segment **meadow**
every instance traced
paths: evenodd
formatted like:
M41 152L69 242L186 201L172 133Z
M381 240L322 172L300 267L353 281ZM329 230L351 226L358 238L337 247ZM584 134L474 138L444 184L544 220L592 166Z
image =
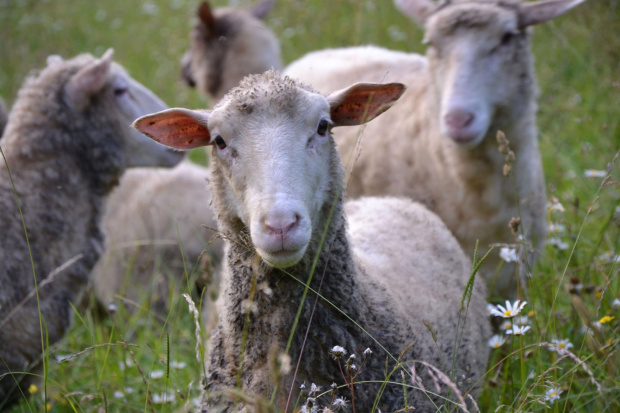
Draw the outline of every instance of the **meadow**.
M620 225L620 163L616 158L620 147L620 0L591 0L562 17L534 29L533 48L540 91L538 127L550 207L547 215L550 226L549 243L527 282L526 313L530 330L493 350L479 403L480 411L523 412L620 412ZM163 316L151 310L149 295L129 311L122 304L110 315L94 310L76 311L72 332L50 353L45 385L29 389L33 396L10 412L48 411L69 412L187 411L199 400L203 368L196 356L195 321L183 296L174 295L169 313ZM111 46L115 51L115 60L124 65L134 78L146 85L171 106L204 107L209 103L181 82L179 61L187 46L197 1L180 0L139 2L68 0L0 0L0 94L10 106L29 71L43 67L49 54L67 57L84 52L100 55ZM266 21L280 39L285 64L314 49L373 43L394 49L423 53L422 30L396 10L390 0L288 0L280 0ZM570 353L553 351L552 340L568 340ZM196 162L207 162L203 151L192 154ZM249 5L249 1L232 0L231 5ZM501 297L492 297L493 301L502 303ZM226 1L212 2L219 7Z

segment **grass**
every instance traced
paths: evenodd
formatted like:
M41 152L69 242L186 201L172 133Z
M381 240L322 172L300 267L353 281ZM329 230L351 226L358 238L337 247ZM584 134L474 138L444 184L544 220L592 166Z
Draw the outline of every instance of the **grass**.
M536 28L533 45L540 88L539 132L548 193L564 206L564 212L549 212L549 223L562 224L565 230L549 235L566 244L566 250L549 245L528 283L529 301L524 311L530 313L531 330L493 351L479 404L482 411L500 411L609 412L620 411L620 364L618 355L620 309L611 304L620 297L619 264L614 258L620 254L620 201L618 163L613 155L620 149L620 2L616 0L592 0L563 17ZM31 389L35 396L15 407L11 412L50 411L172 411L193 403L200 393L202 368L196 357L195 323L184 299L175 295L166 319L150 310L150 297L146 297L132 313L121 305L112 316L100 319L94 311L76 313L73 331L51 352L46 399L42 388ZM0 0L0 95L11 105L27 72L43 66L49 53L69 57L85 51L100 55L109 47L115 48L115 57L131 74L173 106L205 107L203 99L180 82L179 60L188 42L189 25L198 2L182 0L139 2L100 2L57 0ZM321 48L372 43L399 50L423 52L421 30L396 11L390 1L310 0L304 2L280 1L267 22L282 41L284 62L289 62L307 52ZM545 344L556 338L569 339L573 346L570 350L582 363L568 354L551 351ZM615 317L591 335L583 332L584 325L606 316ZM543 399L549 387L560 387L560 399L552 403ZM587 177L583 174L588 169L606 171L606 178Z

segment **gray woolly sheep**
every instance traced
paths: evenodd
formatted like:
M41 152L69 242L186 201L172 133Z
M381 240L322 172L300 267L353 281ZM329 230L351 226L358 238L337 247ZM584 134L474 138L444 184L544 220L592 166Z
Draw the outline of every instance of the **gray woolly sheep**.
M86 54L64 61L57 57L49 59L47 67L27 80L19 93L0 144L11 175L4 164L0 171L0 226L3 235L0 239L0 358L0 410L27 393L30 382L36 381L36 375L25 374L39 363L47 339L50 346L60 340L70 327L73 312L69 303L78 303L89 281L89 275L103 248L104 237L99 224L106 197L117 183L125 168L156 164L173 166L182 158L180 154L151 141L128 126L140 115L167 108L154 94L131 78L122 67L112 62L112 50L99 59Z
M247 9L218 8L212 12L209 2L203 1L197 11L198 20L191 34L190 47L182 58L182 76L191 87L197 86L200 92L217 102L246 75L263 72L271 68L278 69L282 67L279 42L273 33L266 27L262 21L274 6L276 0L264 0Z
M326 97L299 83L272 71L247 78L211 111L172 109L138 119L133 126L161 143L181 149L213 144L210 188L220 230L227 241L218 324L208 343L206 391L201 411L257 411L259 402L273 396L277 407L294 406L303 382L309 390L311 382L328 390L331 384L344 382L339 364L356 376L353 390L344 388L337 391L353 400L361 411L368 411L379 392L380 383L385 379L386 359L396 371L387 381L399 383L401 377L395 360L402 351L406 377L410 380L409 368L421 360L457 377L459 389L478 393L474 385L485 372L489 326L485 311L485 283L475 283L466 327L457 329L462 299L472 266L455 239L437 216L410 200L391 198L364 198L343 205L343 168L330 132L332 126L358 125L379 115L403 94L403 84L357 84ZM403 384L388 384L377 402L382 411L392 411L404 407ZM447 403L439 396L410 389L407 396L410 404L422 411ZM426 389L436 389L422 364L415 365ZM331 394L313 400L315 406L328 406ZM296 314L306 292L304 285L307 281L311 289L296 321ZM282 353L287 353L298 370L289 370ZM349 359L336 345L356 355ZM438 392L450 398L446 388ZM344 209L349 217L348 232ZM455 348L457 335L462 339Z
M521 217L520 233L530 248L540 251L546 239L546 195L536 128L537 90L530 48L530 26L549 20L569 10L584 0L552 0L527 3L516 0L457 0L434 3L428 0L398 0L397 5L425 28L426 57L373 47L360 47L319 51L306 55L288 67L285 73L312 85L323 92L339 89L353 81L397 81L405 83L408 89L396 108L366 127L358 150L359 129L351 128L338 135L339 151L346 162L356 161L346 188L349 197L380 195L405 196L423 203L442 218L468 255L473 255L476 240L480 240L481 254L492 244L518 242L508 225L513 217ZM504 295L516 295L515 265L505 262L495 281L500 258L494 252L480 271L491 286ZM504 131L516 160L511 164L514 181L503 176L506 155L499 153L496 138L498 130ZM520 270L525 275L526 265L533 266L533 255L531 250L528 259L521 255Z

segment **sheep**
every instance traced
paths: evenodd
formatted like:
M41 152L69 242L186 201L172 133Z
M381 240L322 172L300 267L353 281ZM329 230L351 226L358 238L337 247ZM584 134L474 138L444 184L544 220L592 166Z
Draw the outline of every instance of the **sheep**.
M8 110L3 99L1 97L0 99L0 138L2 137L4 129L8 120Z
M56 344L69 329L72 319L71 303L78 303L89 281L89 275L103 248L104 235L99 225L106 198L126 168L156 164L172 166L180 161L182 154L156 144L130 128L131 122L141 115L168 107L149 90L131 78L122 67L112 61L113 50L108 50L100 59L84 54L65 61L58 57L51 57L46 68L26 80L13 107L1 144L4 164L0 171L0 225L3 234L0 238L0 387L0 410L25 395L30 384L36 381L36 374L26 373L39 363L46 346Z
M198 189L206 187L209 170L183 161L179 166L171 169L152 168L128 171L108 201L108 210L103 220L109 247L93 270L94 290L98 302L107 307L114 303L116 297L122 297L127 302L135 302L145 291L144 285L150 285L157 293L152 295L159 310L167 308L168 287L170 282L187 286L183 264L191 271L204 252L209 259L206 277L210 293L207 297L214 298L217 292L219 265L222 255L222 241L212 239L213 233L207 228L216 226L210 208L197 208L210 198L208 191ZM217 101L246 75L281 67L280 48L276 37L261 21L274 6L275 0L263 0L247 10L222 8L211 11L209 3L203 2L196 11L199 20L192 32L191 44L182 61L182 76L190 86L196 86L213 101ZM154 257L165 257L160 264ZM197 199L195 193L200 193L201 198Z
M152 302L160 312L168 308L169 286L181 287L185 290L189 287L186 275L192 275L197 264L206 264L205 278L199 287L209 287L207 298L213 298L217 292L219 265L222 256L223 244L220 238L212 239L216 225L215 219L210 209L203 206L210 202L210 195L206 188L209 175L208 169L185 161L173 168L136 168L124 174L119 185L111 194L107 203L108 207L103 220L103 225L107 238L107 248L93 270L93 288L98 302L106 307L115 308L117 296L121 296L129 303L136 303L149 291Z
M521 233L530 253L521 255L519 273L525 275L534 263L534 249L539 254L546 239L547 227L545 216L546 194L536 129L537 89L530 48L530 26L549 20L569 10L584 0L554 0L524 3L518 0L453 0L435 4L427 0L398 0L397 6L425 28L426 57L371 46L324 50L310 53L289 65L284 72L324 92L341 88L352 81L400 81L409 87L399 105L380 119L366 127L359 152L356 148L361 131L350 128L338 137L339 152L347 162L356 161L346 188L349 197L376 195L406 196L421 202L439 215L456 237L467 254L472 255L478 239L482 255L492 244L517 243L517 238L508 225L513 217L521 217ZM499 273L500 258L496 253L489 256L480 271L496 294L512 297L516 294L515 264L504 263ZM502 176L506 157L498 151L496 136L501 129L504 133L516 158L512 164L512 180Z
M275 0L263 0L247 10L227 8L219 8L213 11L207 1L202 2L197 11L198 20L191 34L189 50L182 57L182 76L190 87L197 86L199 91L216 102L228 91L237 85L242 78L248 74L261 73L271 68L278 69L282 67L279 42L273 32L266 27L262 21L275 5Z
M369 411L384 377L386 358L390 360L389 372L394 366L394 358L412 344L405 363L408 367L417 359L449 372L455 356L454 370L461 389L478 394L474 384L484 375L488 352L485 341L490 334L485 311L485 283L474 283L470 308L456 358L455 344L461 299L473 267L454 237L437 216L418 203L402 198L363 198L343 205L343 167L330 132L331 126L357 125L382 113L403 93L403 84L357 84L326 96L273 70L261 75L248 76L211 111L172 109L137 119L133 126L160 143L182 150L212 144L211 182L212 205L226 243L219 321L208 342L206 386L201 411L258 411L252 400L274 396L277 407L284 408L290 388L294 405L303 382L309 390L311 382L328 390L331 383L342 381L339 365L347 360L332 360L329 349L337 345L356 355L355 365L365 359L358 381L379 380L356 384L351 398L362 411ZM382 411L394 411L404 406L402 385L388 385L378 405ZM408 390L408 401L421 411L446 402L441 397ZM307 283L322 296L308 295L288 350L287 343ZM287 350L293 362L300 360L297 374L277 365ZM424 381L426 388L436 389L428 377ZM316 399L324 407L330 396ZM345 210L350 224L347 232ZM433 336L424 326L432 326ZM386 347L376 345L371 336Z

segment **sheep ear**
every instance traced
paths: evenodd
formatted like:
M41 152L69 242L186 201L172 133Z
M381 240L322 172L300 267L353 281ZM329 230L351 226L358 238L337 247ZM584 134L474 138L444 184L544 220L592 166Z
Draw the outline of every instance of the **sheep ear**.
M65 91L68 99L72 107L81 111L87 105L91 97L102 89L105 85L108 79L112 63L113 50L109 48L102 57L83 68L71 77L65 86Z
M585 1L586 0L547 0L543 1L521 4L519 11L519 22L520 28L545 22L563 14Z
M132 125L135 129L159 143L176 149L187 150L211 144L211 137L207 125L210 112L203 110L192 110L180 108L174 108L141 117L134 121Z
M331 119L335 126L344 126L359 125L368 122L381 114L390 108L402 95L406 88L403 84L397 83L382 84L370 83L357 83L345 89L330 94L327 98L330 105Z
M255 17L262 20L268 15L275 5L275 0L263 0L253 5L250 9L250 13Z
M208 2L204 0L201 4L198 9L198 16L200 20L206 28L210 36L215 36L217 33L217 21L215 17L212 12L211 8Z
M394 0L395 6L404 14L413 20L420 25L424 27L427 17L436 9L437 5L429 0Z

